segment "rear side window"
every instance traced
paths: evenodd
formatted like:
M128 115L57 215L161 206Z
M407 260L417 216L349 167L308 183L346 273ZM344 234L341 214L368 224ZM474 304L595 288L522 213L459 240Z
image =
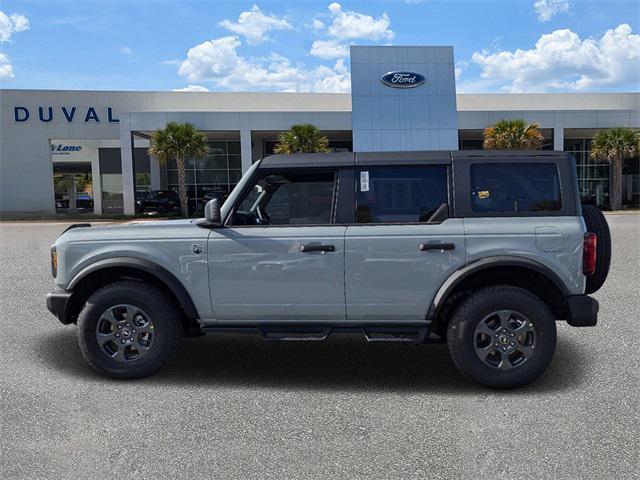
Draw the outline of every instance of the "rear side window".
M356 176L357 190L357 223L402 223L429 222L440 207L446 208L448 202L447 171L447 166L402 166L398 167L375 167L363 168L358 171Z
M471 203L473 212L502 213L552 212L561 210L562 206L558 167L553 163L488 163L486 164L472 164L471 169Z

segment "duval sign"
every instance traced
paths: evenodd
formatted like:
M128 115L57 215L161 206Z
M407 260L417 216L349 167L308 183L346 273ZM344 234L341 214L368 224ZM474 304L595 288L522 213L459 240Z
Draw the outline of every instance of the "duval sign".
M31 117L36 118L41 122L46 123L52 122L57 116L69 123L76 121L86 123L118 123L119 119L114 117L112 106L101 109L90 106L85 108L80 108L76 106L62 106L58 107L48 106L40 106L30 109L24 106L14 106L14 119L16 123L20 123L27 122Z
M393 71L387 73L381 77L382 83L390 87L397 88L415 88L425 83L425 77L421 74L415 72L405 71Z

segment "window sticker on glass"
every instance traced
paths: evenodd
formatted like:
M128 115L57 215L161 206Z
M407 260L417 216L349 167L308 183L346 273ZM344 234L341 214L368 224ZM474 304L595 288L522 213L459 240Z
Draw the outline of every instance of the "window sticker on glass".
M367 192L370 190L369 183L369 172L367 171L361 171L360 174L360 191L363 192Z

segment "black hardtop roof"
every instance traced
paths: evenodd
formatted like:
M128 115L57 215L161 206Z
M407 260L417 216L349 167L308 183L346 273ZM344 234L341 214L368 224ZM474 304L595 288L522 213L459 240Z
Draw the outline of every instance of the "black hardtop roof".
M457 159L470 158L487 158L532 159L532 157L545 157L566 158L569 154L565 152L542 150L520 150L516 151L498 150L439 150L437 151L409 151L387 152L346 152L287 154L276 154L268 156L263 159L259 168L316 167L334 167L364 165L423 164L449 164Z

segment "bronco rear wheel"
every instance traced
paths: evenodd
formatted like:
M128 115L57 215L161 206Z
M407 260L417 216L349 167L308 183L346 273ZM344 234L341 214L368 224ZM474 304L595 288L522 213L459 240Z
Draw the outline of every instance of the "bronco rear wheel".
M510 286L495 286L481 289L472 294L457 307L449 323L447 338L450 353L456 365L464 375L477 382L493 388L514 388L530 383L544 373L551 361L555 350L556 340L556 328L553 316L546 304L533 294L523 289Z
M100 289L89 298L78 319L78 341L81 352L90 366L101 373L117 378L140 378L153 374L169 361L176 349L181 333L181 325L176 308L159 289L135 281L124 281L108 285Z

